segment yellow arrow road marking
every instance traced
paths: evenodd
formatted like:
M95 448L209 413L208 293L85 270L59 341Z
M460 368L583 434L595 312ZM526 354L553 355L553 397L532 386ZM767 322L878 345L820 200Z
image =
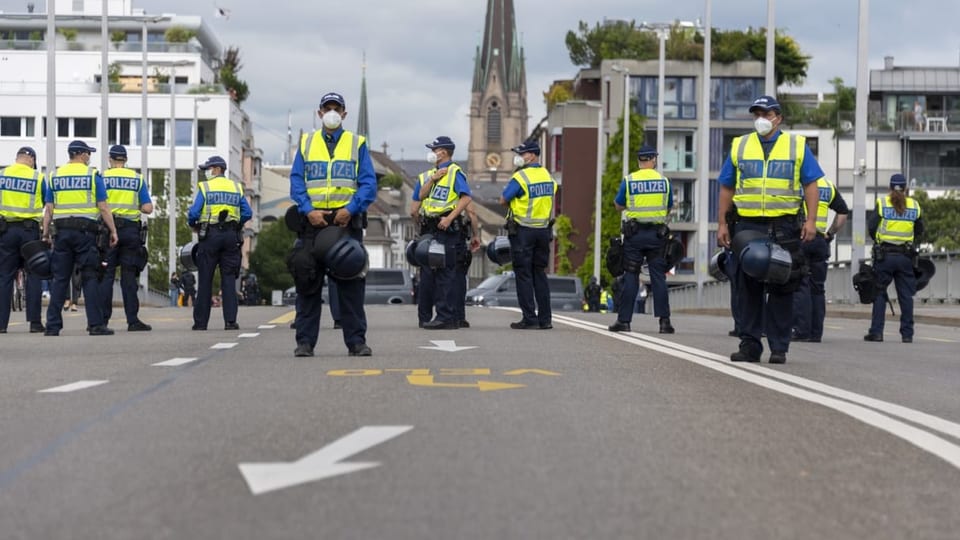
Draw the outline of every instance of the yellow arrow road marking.
M292 311L274 319L268 322L271 324L283 324L291 322L295 319L296 311Z
M455 388L476 388L482 392L489 391L521 388L527 386L520 384L504 383L492 381L485 381L481 380L474 383L435 383L433 375L408 375L407 378L408 383L414 386L434 387Z
M504 375L511 375L534 374L542 375L547 376L559 376L562 374L546 370L534 369L517 369L513 370L504 372Z

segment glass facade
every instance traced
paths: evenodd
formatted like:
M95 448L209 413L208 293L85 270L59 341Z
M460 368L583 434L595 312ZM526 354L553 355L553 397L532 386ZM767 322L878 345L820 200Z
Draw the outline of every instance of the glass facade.
M713 78L711 82L711 120L749 120L753 116L747 111L755 99L764 93L765 81L761 78Z
M695 77L665 77L664 108L664 117L679 119L697 119L697 101L695 87ZM632 77L630 83L630 90L633 95L634 111L648 117L656 117L658 113L659 85L659 77Z

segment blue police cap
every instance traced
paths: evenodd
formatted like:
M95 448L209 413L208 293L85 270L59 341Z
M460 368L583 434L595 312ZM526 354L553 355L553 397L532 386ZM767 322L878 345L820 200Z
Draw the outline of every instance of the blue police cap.
M651 158L659 156L657 150L653 147L649 145L642 145L637 153L637 158Z
M331 102L339 104L342 108L346 109L345 101L342 95L335 92L331 92L326 94L321 98L319 107L323 108L326 104Z
M112 158L127 158L127 152L125 147L121 145L114 145L110 147L108 154Z
M23 155L27 155L35 159L37 158L35 150L32 147L26 146L20 148L17 152L16 156Z
M768 111L771 110L781 111L781 107L776 98L767 95L763 95L754 100L748 111L752 113L756 110Z
M96 152L96 148L91 147L81 140L75 140L70 142L68 146L68 154L81 153L91 153Z
M529 140L516 147L512 148L512 151L518 154L528 153L528 152L538 156L541 154L541 149L537 141L533 140Z
M218 156L212 156L207 159L205 163L199 165L198 168L201 170L206 170L212 167L219 167L226 170L227 166L226 162L222 157Z
M425 145L428 149L433 149L442 148L451 150L455 150L455 145L451 138L447 136L437 136L432 142Z
M899 173L891 175L889 184L891 188L905 188L907 185L907 181L904 175Z

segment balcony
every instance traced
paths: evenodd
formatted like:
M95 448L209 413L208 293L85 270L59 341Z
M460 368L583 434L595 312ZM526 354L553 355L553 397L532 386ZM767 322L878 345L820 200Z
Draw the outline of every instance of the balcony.
M960 188L960 167L944 167L912 166L909 170L909 178L917 180L913 189L935 190L946 189L956 189Z
M13 94L30 94L45 95L47 91L46 81L6 81L0 80L0 94L6 95ZM101 90L100 82L56 82L55 87L57 95L76 95L99 94ZM176 93L182 95L207 94L227 94L226 90L221 84L176 84ZM141 94L140 84L142 80L138 77L133 77L130 82L118 82L108 83L110 94ZM169 94L172 85L168 83L158 83L154 77L148 77L148 93L155 94Z

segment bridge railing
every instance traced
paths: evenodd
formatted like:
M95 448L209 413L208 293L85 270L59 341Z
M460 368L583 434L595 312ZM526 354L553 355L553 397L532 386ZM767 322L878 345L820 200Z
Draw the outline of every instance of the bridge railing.
M927 286L915 296L916 302L930 304L949 304L960 303L960 252L942 252L922 255L933 261L936 268L936 273ZM696 285L690 284L671 288L669 292L671 308L678 309L707 308L729 308L730 290L729 282L708 281L704 283L703 296L703 304L699 303ZM825 293L827 302L835 304L855 304L860 302L852 286L850 261L829 262ZM890 292L891 301L896 302L895 292L891 287Z

